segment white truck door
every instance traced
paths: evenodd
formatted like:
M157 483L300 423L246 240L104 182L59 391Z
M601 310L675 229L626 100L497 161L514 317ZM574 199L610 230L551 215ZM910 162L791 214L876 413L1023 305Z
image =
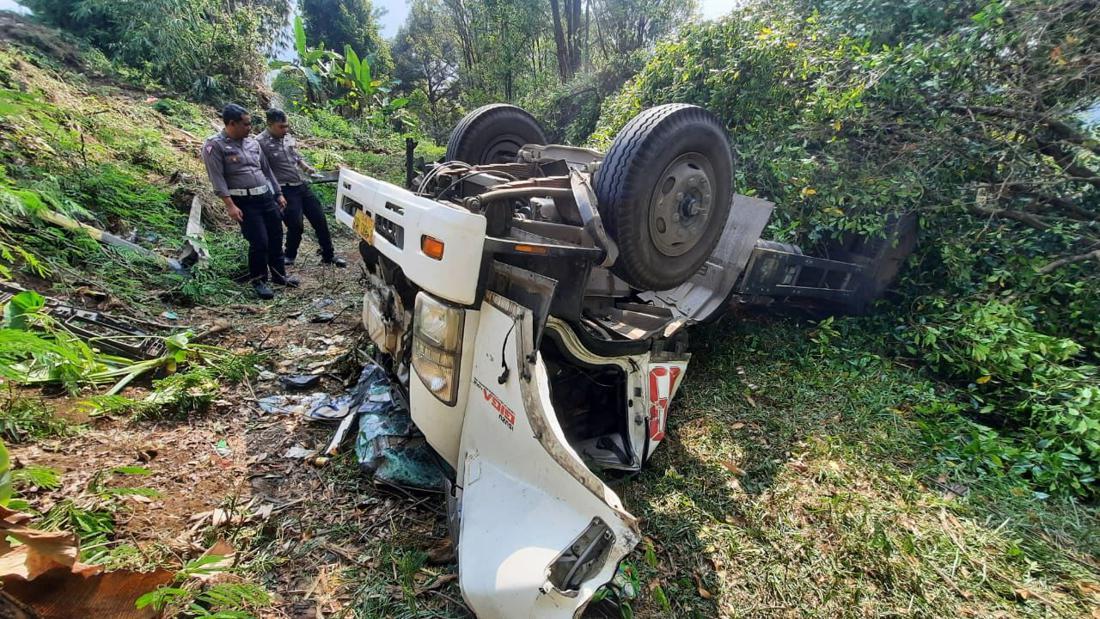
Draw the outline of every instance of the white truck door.
M553 411L545 368L533 346L532 313L526 308L491 291L483 301L474 357L473 376L461 438L461 464L457 472L461 509L458 545L460 584L464 598L480 619L531 617L541 619L574 617L600 585L612 579L619 562L641 538L636 519L623 509L620 498L585 466L575 451L569 446Z

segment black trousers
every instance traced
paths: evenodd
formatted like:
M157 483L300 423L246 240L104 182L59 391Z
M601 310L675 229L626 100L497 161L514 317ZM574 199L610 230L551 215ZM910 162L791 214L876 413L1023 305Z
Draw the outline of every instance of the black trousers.
M286 260L296 260L304 229L303 218L307 219L315 232L320 250L322 259L326 261L333 259L334 251L331 236L321 204L308 184L295 186L283 185L282 190L288 204L283 213L283 220L287 229L285 254Z
M283 238L283 230L279 208L272 193L257 196L234 196L233 201L245 216L240 225L242 233L249 244L248 258L250 281L267 281L269 272L273 278L278 279L285 277L282 248Z

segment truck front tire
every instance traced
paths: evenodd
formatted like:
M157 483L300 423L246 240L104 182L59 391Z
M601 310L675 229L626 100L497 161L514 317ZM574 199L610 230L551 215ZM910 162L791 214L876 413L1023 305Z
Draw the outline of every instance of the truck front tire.
M527 144L546 144L546 137L544 131L532 115L521 108L506 104L490 104L476 109L465 116L452 131L447 145L446 160L463 162L473 165L479 165L515 162L520 148Z

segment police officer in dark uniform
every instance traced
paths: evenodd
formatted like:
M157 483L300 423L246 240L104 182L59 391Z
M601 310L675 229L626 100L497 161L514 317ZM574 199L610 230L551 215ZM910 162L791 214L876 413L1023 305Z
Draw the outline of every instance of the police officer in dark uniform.
M302 172L316 175L316 171L308 164L298 151L294 137L288 134L290 128L287 116L282 110L271 109L266 112L267 128L256 138L265 154L286 201L283 217L286 228L285 265L294 265L303 233L303 214L314 229L320 249L322 263L334 265L342 268L348 266L345 260L335 256L329 228L320 203L310 186L302 176Z
M237 104L229 104L221 111L225 127L222 132L207 139L202 149L202 155L213 190L227 207L229 216L240 224L242 233L249 243L248 261L251 283L261 299L272 299L274 294L268 283L268 278L276 284L297 287L298 279L286 275L282 250L283 234L280 209L286 206L286 201L258 142L250 136L251 118L247 110Z

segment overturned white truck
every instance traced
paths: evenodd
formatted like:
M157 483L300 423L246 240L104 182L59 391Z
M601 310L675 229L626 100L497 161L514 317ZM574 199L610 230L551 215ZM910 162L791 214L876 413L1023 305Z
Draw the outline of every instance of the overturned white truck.
M344 169L339 176L335 216L358 234L368 280L362 321L408 397L412 418L437 454L450 479L448 503L463 597L479 618L576 617L640 539L639 525L604 479L640 470L664 438L668 411L690 361L686 328L719 317L732 303L816 303L859 311L886 287L916 239L912 220L894 220L883 239L850 238L818 248L812 257L796 247L758 239L773 209L767 201L732 194L733 163L724 127L704 109L674 103L645 110L626 125L607 152L547 144L543 130L529 114L511 105L490 105L471 112L452 132L445 161L428 165L403 188Z

